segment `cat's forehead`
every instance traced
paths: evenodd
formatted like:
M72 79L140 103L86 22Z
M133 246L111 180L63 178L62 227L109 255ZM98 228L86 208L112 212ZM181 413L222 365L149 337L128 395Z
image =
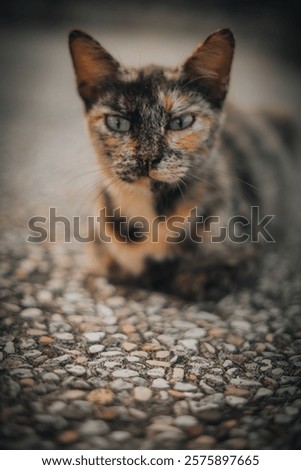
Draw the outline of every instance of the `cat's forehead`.
M129 81L133 82L137 81L150 80L154 82L161 82L175 81L179 79L179 69L175 68L160 66L152 64L139 68L125 68L121 69L121 76L124 81Z
M107 93L100 97L98 104L107 106L125 111L140 110L144 115L147 109L156 107L159 110L158 106L168 113L181 113L188 109L193 112L193 109L207 108L208 104L200 95L186 87L184 82L181 81L179 69L150 65L139 69L133 68L121 69L118 81L111 83Z
M149 65L139 69L132 68L130 69L123 69L120 75L120 89L126 98L128 94L132 100L134 98L153 101L154 100L159 101L164 94L169 94L175 91L179 92L180 90L179 72L175 69L166 68L153 65Z

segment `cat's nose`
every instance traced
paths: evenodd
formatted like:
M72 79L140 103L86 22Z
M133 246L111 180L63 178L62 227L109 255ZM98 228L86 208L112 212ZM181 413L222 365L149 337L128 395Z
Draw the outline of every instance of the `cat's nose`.
M158 157L154 159L152 159L151 164L152 167L157 167L161 161L162 159L162 157Z
M162 158L163 157L157 157L153 159L152 160L140 158L137 159L138 161L141 176L149 176L149 172L150 168L156 168L159 164Z

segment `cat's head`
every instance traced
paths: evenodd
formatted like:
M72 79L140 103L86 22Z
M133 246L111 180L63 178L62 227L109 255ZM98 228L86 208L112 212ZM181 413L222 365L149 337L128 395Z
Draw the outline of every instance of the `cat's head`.
M227 92L234 47L234 39L230 30L224 29L211 34L181 66L173 69L152 66L139 69L125 69L97 42L87 34L79 31L71 32L69 38L70 49L77 80L78 91L85 105L88 126L104 173L110 179L114 178L130 183L145 180L176 184L192 177L198 167L202 166L209 157L219 123L220 112Z

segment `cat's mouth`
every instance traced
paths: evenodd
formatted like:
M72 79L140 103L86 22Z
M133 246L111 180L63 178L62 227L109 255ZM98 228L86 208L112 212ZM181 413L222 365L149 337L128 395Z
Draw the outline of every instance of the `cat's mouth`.
M158 165L154 165L146 161L142 162L136 160L135 166L126 167L123 165L119 165L115 168L115 172L118 177L125 182L133 184L139 182L150 182L152 181L170 184L176 184L182 181L186 178L187 174L187 168L183 166L172 165L164 164Z

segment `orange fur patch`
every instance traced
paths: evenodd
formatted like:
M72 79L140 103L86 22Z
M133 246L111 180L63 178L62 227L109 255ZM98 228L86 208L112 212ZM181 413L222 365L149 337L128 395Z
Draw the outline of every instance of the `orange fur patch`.
M200 138L200 134L195 132L191 132L191 133L185 135L177 140L177 145L181 147L181 149L187 151L187 152L191 152L195 151L198 146L198 143Z
M165 96L164 101L164 106L166 110L166 111L170 112L172 109L173 105L173 101L171 97L169 96Z

